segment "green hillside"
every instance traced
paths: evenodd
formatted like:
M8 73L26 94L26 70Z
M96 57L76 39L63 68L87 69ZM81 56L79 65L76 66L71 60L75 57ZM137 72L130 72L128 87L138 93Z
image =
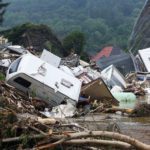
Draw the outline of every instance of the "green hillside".
M30 22L42 24L46 24L51 27L61 40L70 32L75 30L79 30L85 33L85 36L87 40L85 49L91 52L99 51L103 46L111 44L126 49L127 43L133 27L135 21L145 1L146 0L4 0L4 2L12 2L9 6L5 15L5 20L2 29L11 27L23 23Z

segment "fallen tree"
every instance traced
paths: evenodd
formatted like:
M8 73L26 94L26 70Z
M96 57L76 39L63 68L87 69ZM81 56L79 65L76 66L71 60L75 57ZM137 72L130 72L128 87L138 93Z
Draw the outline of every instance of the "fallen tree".
M113 146L112 142L114 142L116 146L121 146L123 148L129 148L130 146L130 145L138 149L144 150L148 150L150 149L150 145L145 144L133 138L126 135L121 134L112 132L102 131L91 131L89 132L83 132L67 134L65 133L64 135L54 136L53 138L57 139L57 141L53 143L45 144L46 145L37 146L36 148L40 150L57 146L58 145L65 143L67 144L67 142L71 144L72 143L77 144L81 143L78 141L82 141L84 143L88 143L88 142L93 146L98 144L99 145L103 145L105 144ZM85 138L99 138L101 137L110 138L112 140L119 140L117 141L103 140L105 141L97 140L99 141L95 140L93 142L93 139L82 139ZM78 140L69 141L73 139L77 139Z
M93 139L95 140L85 139L80 139L76 140L70 140L63 143L63 145L69 145L67 146L71 145L74 146L78 145L82 145L83 147L83 145L88 146L86 145L94 147L100 146L98 147L103 146L107 146L107 147L109 146L121 148L127 149L131 149L132 146L131 145L124 142L117 141L103 140L97 140Z

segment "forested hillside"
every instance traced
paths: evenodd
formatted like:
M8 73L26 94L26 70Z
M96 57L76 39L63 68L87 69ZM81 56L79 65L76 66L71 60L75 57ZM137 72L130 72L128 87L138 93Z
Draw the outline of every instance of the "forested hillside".
M64 38L68 33L75 30L79 30L84 32L87 40L85 49L91 52L100 50L103 46L111 44L118 46L122 48L126 49L128 39L130 35L135 21L145 1L146 0L4 0L4 2L12 2L9 6L5 15L5 20L3 24L3 28L9 28L13 26L27 22L40 23L49 25L56 33L60 39Z

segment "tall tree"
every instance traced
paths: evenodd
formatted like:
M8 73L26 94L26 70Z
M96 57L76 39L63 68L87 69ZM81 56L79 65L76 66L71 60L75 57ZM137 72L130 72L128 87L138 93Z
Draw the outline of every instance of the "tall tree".
M71 33L66 37L65 38L64 37L63 44L66 54L67 55L71 53L71 51L73 51L78 54L80 55L83 51L83 50L85 43L85 37L83 33L79 31L75 31Z
M9 4L10 3L5 3L1 0L0 1L0 25L3 21L3 16L6 10L6 8Z

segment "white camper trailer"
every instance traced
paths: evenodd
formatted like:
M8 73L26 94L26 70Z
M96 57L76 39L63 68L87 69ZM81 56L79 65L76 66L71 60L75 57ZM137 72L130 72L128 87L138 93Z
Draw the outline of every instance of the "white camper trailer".
M24 92L28 92L34 96L38 97L48 102L52 107L55 106L59 105L60 103L66 99L70 99L70 101L76 103L78 100L80 92L81 86L81 81L73 76L71 76L67 74L63 71L56 67L29 53L23 55L19 58L14 61L10 66L7 72L6 81L11 85Z

